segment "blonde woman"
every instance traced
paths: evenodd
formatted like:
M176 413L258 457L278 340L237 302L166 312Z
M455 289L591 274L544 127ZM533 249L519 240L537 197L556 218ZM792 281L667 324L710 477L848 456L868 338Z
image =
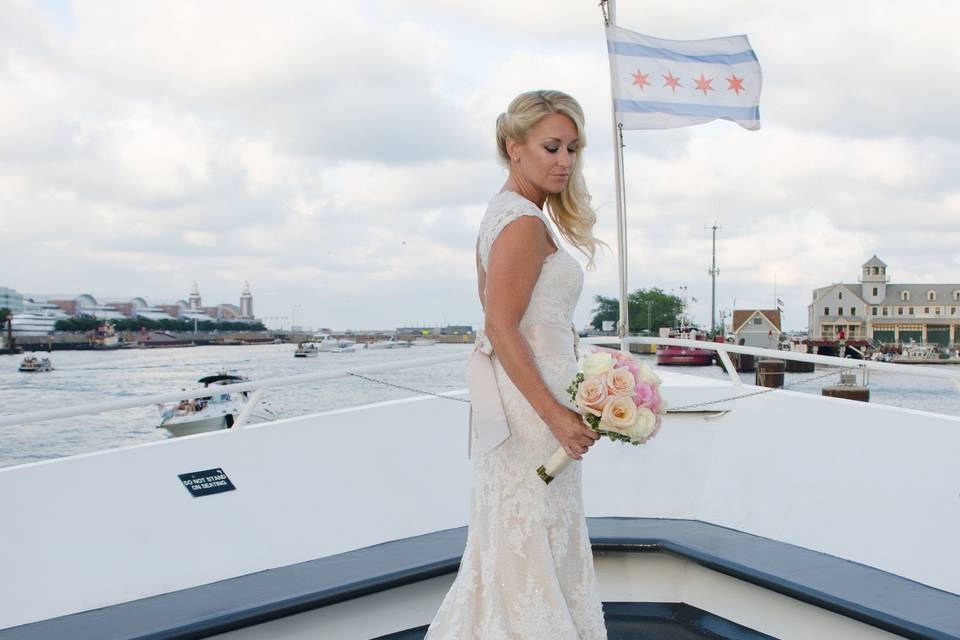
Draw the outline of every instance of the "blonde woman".
M571 319L582 288L583 272L577 260L561 246L560 236L586 256L590 269L599 241L591 234L595 219L581 172L584 125L583 110L571 96L558 91L533 91L519 95L496 121L499 158L510 172L500 192L492 198L480 227L477 248L478 289L486 320L467 370L471 399L471 450L474 484L468 539L459 572L427 633L427 640L503 640L507 639L596 640L607 638L583 510L580 465L572 464L548 485L535 472L561 444L571 459L580 460L598 438L572 409L566 389L577 372L576 334Z

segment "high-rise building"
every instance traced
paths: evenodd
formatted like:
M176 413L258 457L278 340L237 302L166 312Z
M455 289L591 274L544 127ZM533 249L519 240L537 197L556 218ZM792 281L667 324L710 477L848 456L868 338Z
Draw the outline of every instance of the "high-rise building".
M5 287L0 287L0 308L8 308L13 313L18 313L24 311L24 301L23 296L14 289Z
M250 289L249 282L245 282L243 291L240 298L240 317L244 319L253 319L253 298Z
M196 311L200 310L201 306L202 306L200 293L199 292L198 283L195 281L193 284L189 298L189 306L190 310Z

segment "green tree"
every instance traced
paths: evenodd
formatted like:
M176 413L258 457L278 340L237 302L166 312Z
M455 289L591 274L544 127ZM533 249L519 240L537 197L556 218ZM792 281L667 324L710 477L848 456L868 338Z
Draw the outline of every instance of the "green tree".
M54 327L55 331L65 331L76 332L89 331L95 329L99 322L95 319L91 317L74 317L72 318L56 320Z
M8 317L12 315L12 313L10 309L6 307L0 307L0 327L5 327Z
M678 296L664 292L661 288L654 287L649 289L638 289L628 294L628 317L631 334L649 331L655 335L660 327L674 327L676 317L682 312L682 301ZM590 324L596 329L601 329L604 320L611 320L615 322L619 319L619 299L596 295L595 300L597 307L592 310L593 318Z

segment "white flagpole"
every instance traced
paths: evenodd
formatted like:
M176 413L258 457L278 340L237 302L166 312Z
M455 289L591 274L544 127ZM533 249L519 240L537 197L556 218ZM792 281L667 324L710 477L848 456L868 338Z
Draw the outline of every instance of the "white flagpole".
M621 345L621 350L625 352L630 351L626 340L629 335L629 326L627 280L627 242L625 208L625 195L623 181L623 147L622 124L617 121L616 108L613 96L614 83L618 81L616 77L614 67L611 60L610 65L611 89L611 104L614 144L615 177L616 187L619 297L619 306L620 316L618 324L618 335ZM616 15L615 0L605 0L606 10L606 27L613 27L616 23Z

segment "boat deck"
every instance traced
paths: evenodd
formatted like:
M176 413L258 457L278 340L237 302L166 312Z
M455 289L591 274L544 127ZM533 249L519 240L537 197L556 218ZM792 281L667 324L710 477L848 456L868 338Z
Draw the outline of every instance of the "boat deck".
M457 572L466 537L465 526L394 541L310 561L108 607L0 630L0 640L188 640L236 630ZM666 553L775 592L910 639L960 640L960 597L877 569L815 551L699 521L612 517L587 518L594 552ZM684 640L691 638L727 638L731 640L757 640L771 637L681 603L610 603L604 603L611 639ZM393 640L423 638L424 627L416 627L381 637Z

